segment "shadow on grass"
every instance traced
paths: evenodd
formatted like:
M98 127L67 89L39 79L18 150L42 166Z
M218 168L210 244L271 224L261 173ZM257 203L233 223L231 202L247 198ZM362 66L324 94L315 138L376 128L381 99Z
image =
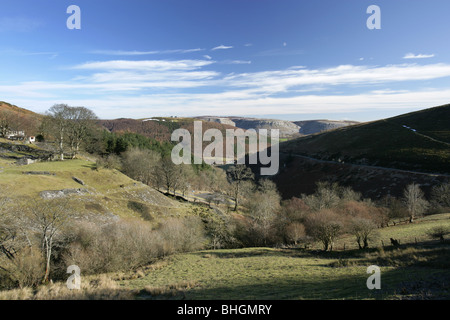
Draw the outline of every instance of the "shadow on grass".
M285 256L295 257L295 253L299 253L302 251L295 249L273 249L261 247L262 248L248 248L228 250L206 251L202 251L195 254L206 257L210 257L226 259L253 257L261 256L268 257L287 257ZM307 254L306 252L303 253Z
M85 164L81 165L81 167L88 168L95 171L96 170L98 170L98 167L96 163L92 163L88 164Z
M141 296L140 299L175 299L198 300L367 300L393 300L402 299L429 300L450 299L450 293L447 281L449 276L443 271L439 274L430 274L413 269L397 269L381 272L381 289L375 289L371 290L367 288L367 279L370 275L365 273L365 268L361 268L361 274L351 277L342 277L338 279L322 279L282 278L278 278L271 281L263 281L247 284L234 283L227 286L221 286L204 288L198 287L167 296Z
M309 263L307 268L299 259L298 270L294 264L288 264L289 274L283 274L283 264L276 266L277 270L269 268L265 273L265 267L261 267L258 272L241 275L237 272L237 278L218 278L220 282L211 282L206 278L198 281L198 285L193 288L184 289L169 297L160 296L142 297L144 299L180 299L197 300L201 299L212 300L295 300L299 299L312 300L319 300L342 299L355 300L372 299L376 300L397 299L430 299L434 300L443 299L450 299L450 247L445 244L435 244L428 246L405 246L398 248L355 250L347 252L314 252L296 249L247 248L234 250L200 251L194 254L203 258L233 259L251 257L268 257L274 259L288 257L296 259L307 258L329 259L331 263L317 264L318 270L314 263ZM371 290L367 288L367 280L372 274L366 273L369 265L378 265L381 269L381 290ZM208 273L205 269L205 278Z

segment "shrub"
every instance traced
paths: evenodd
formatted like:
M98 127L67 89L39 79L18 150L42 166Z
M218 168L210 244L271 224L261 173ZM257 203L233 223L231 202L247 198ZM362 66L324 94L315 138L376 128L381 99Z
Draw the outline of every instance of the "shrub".
M303 224L296 222L290 223L292 224L287 225L285 232L287 240L295 244L295 245L300 241L305 238L306 234L305 227Z
M170 254L176 252L181 252L194 251L203 248L206 242L203 225L201 218L193 216L195 217L177 218L170 218L165 220L158 231L163 241L164 254Z
M9 272L8 274L13 282L17 284L19 288L30 287L34 287L38 285L43 279L45 271L44 263L44 259L40 251L32 247L26 247L19 252L12 261L9 262Z
M64 255L64 265L69 265L76 264L84 273L91 274L106 272L129 270L150 263L152 260L161 255L161 240L158 234L152 230L150 225L141 221L140 220L123 220L106 225L100 226L90 223L81 223L77 225L71 237L73 240Z
M109 169L115 169L120 170L122 166L122 163L120 157L114 154L110 154L110 155L103 157L99 157L96 161L96 166L97 170L102 168Z
M356 217L351 221L349 229L350 233L354 235L358 244L359 249L367 249L369 246L369 240L371 240L375 237L376 226L374 222L368 219L364 218Z
M340 217L331 210L322 210L320 211L314 212L307 217L306 224L308 234L312 236L315 240L320 241L323 245L324 251L328 250L332 251L334 242L336 238L340 235L343 230L343 223Z

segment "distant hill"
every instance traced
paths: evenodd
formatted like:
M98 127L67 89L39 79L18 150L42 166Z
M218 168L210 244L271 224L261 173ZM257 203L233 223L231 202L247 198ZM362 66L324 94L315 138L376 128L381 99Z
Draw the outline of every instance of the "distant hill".
M43 115L36 113L31 111L11 104L6 102L0 101L0 126L1 122L6 121L10 129L14 130L18 130L25 131L26 135L37 135L39 126L43 118Z
M0 101L0 109L3 111L15 113L19 114L26 115L34 117L41 117L43 116L32 111L22 108L19 107L3 101Z
M304 121L294 121L294 123L300 127L299 134L306 135L313 134L335 129L352 125L359 124L359 122L353 121L349 121L327 120L308 120Z
M354 125L299 138L281 144L280 151L286 153L303 155L318 159L349 163L428 172L450 174L450 104L438 107L427 109L373 122Z
M224 117L206 116L201 117L196 118L206 121L215 122L229 125L237 127L245 130L252 129L258 130L259 129L278 129L280 133L280 137L285 137L293 135L299 133L300 127L291 121L274 119L261 119L257 118L237 117Z
M181 128L186 129L193 134L194 130L194 121L198 119L188 118L169 118L155 117L151 118L138 120L134 119L123 119L125 118L110 120L99 120L98 123L111 132L116 133L123 133L130 132L140 134L149 138L152 138L161 142L171 141L171 135L174 130ZM222 124L214 122L203 121L202 126L203 132L209 129L213 128L221 130L223 133L227 129L236 129L236 127L226 124Z
M359 123L355 121L325 120L315 120L293 121L274 119L267 119L243 117L237 117L231 116L227 117L207 116L203 116L201 117L196 117L197 119L231 125L245 130L248 129L278 129L280 133L280 137L297 137L301 135L306 135L313 134Z

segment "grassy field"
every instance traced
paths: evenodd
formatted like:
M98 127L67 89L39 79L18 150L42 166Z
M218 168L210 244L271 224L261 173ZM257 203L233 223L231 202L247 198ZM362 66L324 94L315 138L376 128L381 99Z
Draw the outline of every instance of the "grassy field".
M450 277L447 272L450 265L450 248L448 244L441 244L429 238L425 233L435 225L445 225L450 227L450 213L426 218L415 224L391 227L381 230L380 235L383 239L394 236L405 245L397 249L390 246L368 250L340 250L324 253L316 250L261 248L246 248L242 249L205 251L181 254L168 258L156 268L137 279L120 281L121 287L141 292L138 298L169 299L267 299L274 300L303 299L403 299L450 298ZM377 264L381 269L382 290L369 290L366 285L366 281L369 276L366 272L368 265ZM422 243L415 245L415 238L421 239Z
M387 239L392 236L401 241L402 245L397 248L387 245L383 248L373 243L371 249L365 250L350 249L344 250L338 249L332 252L324 252L315 249L289 248L253 248L209 250L172 255L158 260L154 263L134 271L82 277L82 290L68 290L63 282L41 287L34 290L27 288L0 292L0 299L126 299L249 300L319 300L438 299L450 299L450 248L448 240L444 243L431 239L427 234L428 229L438 225L450 227L450 214L440 214L419 219L413 224L397 225L380 230L380 238ZM380 266L381 273L381 290L368 290L366 283L368 277L367 268L372 265ZM338 241L352 241L347 236ZM416 238L421 240L416 243Z
M157 221L159 216L186 214L190 210L189 206L167 198L155 190L126 176L117 170L103 169L97 169L94 162L83 159L47 162L38 162L33 164L21 166L14 165L8 160L0 159L0 190L2 195L12 199L14 204L20 204L39 197L40 192L69 189L86 189L87 193L71 196L70 200L80 215L87 214L112 214L122 217L140 217L144 213L146 217L152 217ZM73 178L75 177L83 181L84 185L79 184ZM137 207L144 208L145 212L139 212L139 210L132 210ZM25 174L30 172L42 174ZM140 206L132 205L138 202Z

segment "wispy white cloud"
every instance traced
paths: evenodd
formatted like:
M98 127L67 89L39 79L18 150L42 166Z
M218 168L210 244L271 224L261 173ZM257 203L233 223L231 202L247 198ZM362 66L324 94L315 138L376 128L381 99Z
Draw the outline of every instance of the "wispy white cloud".
M405 59L421 59L432 58L436 56L433 54L418 54L408 53L402 58Z
M386 83L407 81L428 80L446 77L450 77L450 64L441 64L420 65L414 64L390 65L379 67L345 65L324 69L295 69L291 68L283 70L269 71L228 75L224 79L230 86L250 88L259 88L263 91L272 92L285 92L294 87L316 85L326 86L349 85L364 85L380 83Z
M218 63L229 64L251 64L251 61L245 60L225 60Z
M202 56L206 59L211 60L212 58L212 57L208 55L206 55Z
M234 47L232 46L219 45L219 46L212 48L211 51L220 50L224 50L231 49Z
M96 70L166 70L190 70L197 69L215 62L211 60L142 60L138 61L124 60L111 60L109 61L105 61L89 62L74 66L73 69Z
M193 48L195 49L184 49L164 50L142 51L138 51L116 50L94 50L89 53L102 55L123 56L139 56L146 55L169 54L178 54L189 53L203 51L206 49L197 48Z
M10 55L19 56L49 56L50 59L56 58L59 54L58 52L46 51L35 51L37 52L28 51L13 49L8 49L0 51L0 54Z
M75 70L93 71L94 73L82 76L78 76L74 81L85 83L92 83L103 90L116 91L155 89L156 88L170 88L175 89L201 87L207 85L210 80L218 77L221 73L211 70L202 70L203 67L213 64L216 61L208 60L146 60L140 61L118 60L106 61L90 62L74 66Z

